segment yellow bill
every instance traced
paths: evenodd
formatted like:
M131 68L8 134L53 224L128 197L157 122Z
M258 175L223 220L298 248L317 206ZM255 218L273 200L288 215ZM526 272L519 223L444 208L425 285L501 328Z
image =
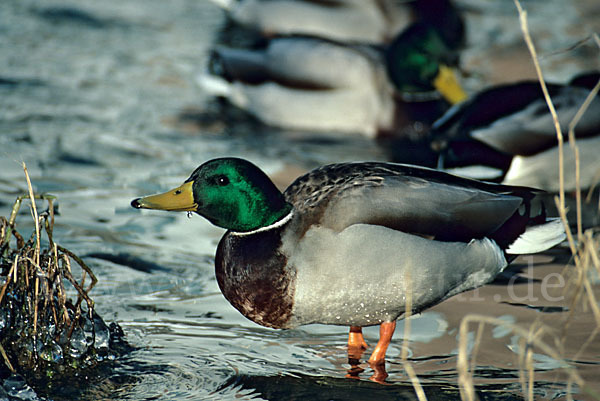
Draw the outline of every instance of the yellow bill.
M444 65L440 65L438 74L433 82L435 88L441 93L444 98L452 104L458 103L466 99L467 95L460 85L453 69Z
M170 211L197 211L198 206L194 199L193 190L193 181L191 181L183 184L183 185L161 194L147 196L133 200L131 204L134 208L155 209Z

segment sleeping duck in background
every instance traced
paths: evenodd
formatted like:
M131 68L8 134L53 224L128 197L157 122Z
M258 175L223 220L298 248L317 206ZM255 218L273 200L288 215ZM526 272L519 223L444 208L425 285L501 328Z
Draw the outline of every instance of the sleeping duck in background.
M228 16L234 21L244 26L257 30L266 36L289 35L307 35L345 42L355 42L377 44L388 42L409 25L417 21L422 21L437 27L449 38L450 43L462 43L464 32L460 15L449 0L417 0L409 1L381 0L323 0L319 1L295 0L274 0L270 1L254 0L212 0L228 11Z
M545 217L544 207L537 204L536 189L487 183L451 175L440 171L407 165L378 162L348 163L329 165L314 170L298 178L282 193L258 167L246 160L235 158L219 158L200 165L181 186L163 194L134 199L131 204L136 208L195 212L219 227L227 229L218 246L215 259L217 282L225 298L246 317L263 326L285 329L313 323L350 326L349 353L367 348L360 327L380 324L380 339L369 360L372 367L382 366L398 319L405 313L407 297L412 298L412 313L418 313L454 295L483 285L493 280L516 255L543 251L561 242L565 236L560 220Z
M412 25L385 48L366 45L352 45L314 37L280 37L268 41L265 47L257 49L216 48L209 63L212 74L199 75L198 83L209 94L225 97L230 103L247 111L268 125L290 129L360 133L373 138L382 132L395 133L401 125L412 123L412 118L402 114L410 103L401 101L400 96L412 100L430 101L422 107L433 108L430 118L431 122L445 111L449 103L455 103L466 97L455 76L452 67L457 61L456 53L447 47L443 39L432 26L421 23ZM440 94L447 99L440 102Z
M538 81L525 81L516 83L498 86L483 91L473 96L467 101L455 106L433 124L431 136L433 147L441 152L440 167L449 168L476 165L490 166L499 169L504 184L531 186L555 193L559 190L558 145L554 123ZM565 141L565 191L575 191L575 160L574 153L567 144L569 125L592 90L600 80L600 72L592 72L579 75L566 84L547 84L549 92L555 106ZM600 97L596 93L587 110L576 126L574 131L579 149L582 188L588 188L600 179Z

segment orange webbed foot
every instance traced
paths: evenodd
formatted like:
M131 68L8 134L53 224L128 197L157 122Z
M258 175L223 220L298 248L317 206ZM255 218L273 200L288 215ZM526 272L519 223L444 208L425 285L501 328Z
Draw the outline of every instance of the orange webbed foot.
M388 376L388 374L385 367L385 361L382 363L373 364L369 362L369 366L373 369L373 375L368 379L374 382L376 382L380 384L386 384L385 380Z

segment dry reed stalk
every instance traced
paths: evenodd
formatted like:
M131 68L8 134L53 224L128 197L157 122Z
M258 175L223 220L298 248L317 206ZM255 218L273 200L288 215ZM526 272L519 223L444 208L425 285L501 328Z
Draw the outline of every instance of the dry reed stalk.
M587 230L585 234L586 234L586 238L587 244L590 249L589 255L590 253L591 260L598 273L600 274L600 255L596 252L593 251L600 248L600 244L596 243L591 230Z
M575 139L574 132L571 137L571 127L569 133L569 141L575 153L575 157L576 181L576 209L577 235L578 241L580 244L583 236L582 212L581 193L580 157L579 154L579 148L575 144Z
M41 237L40 230L40 218L38 214L33 190L31 182L25 162L22 165L24 171L27 183L29 196L30 196L32 214L35 224L35 230L36 236L34 258L33 262L35 270L40 270ZM36 273L34 296L34 308L33 331L33 335L35 336L37 332L38 301L39 291L38 293L39 283L39 279Z
M35 265L39 266L40 251L41 247L40 235L40 231L39 216L37 210L34 193L32 187L26 164L23 162L22 166L24 171L27 183L29 196L31 201L31 206L33 217L35 223L36 241L35 251L34 255Z
M404 319L404 328L402 349L401 354L401 358L403 362L407 362L408 352L408 340L410 335L411 327L411 322L409 318L412 314L412 282L410 273L407 269L405 276L406 287L409 291L406 291L406 297Z
M527 338L521 337L519 341L519 352L518 356L519 370L519 379L523 393L527 395L527 400L533 400L534 380L533 349L531 344L545 333L545 327L537 318L529 327L527 334Z
M600 331L600 327L597 326L588 338L573 357L571 358L574 360L578 360L583 353L596 337Z
M472 357L470 370L474 372L476 368L476 356L479 350L479 346L481 342L482 336L483 335L484 323L480 323L478 327L477 331L472 352Z
M560 204L563 209L565 207L564 190L564 166L563 143L563 136L556 110L548 91L538 59L537 53L530 34L527 19L527 13L522 7L519 0L514 0L516 6L519 14L520 24L524 38L534 64L535 70L542 89L543 94L553 119L554 126L556 130L559 150L559 172L560 198Z
M39 302L39 279L36 274L36 276L34 288L34 311L33 324L34 322L33 329L33 335L35 336L37 333L38 308Z
M518 363L519 371L518 369L519 377L519 381L521 388L522 393L527 393L527 385L525 372L524 368L525 364L525 353L519 351L518 358ZM526 349L526 340L523 338L519 338L519 349L522 350Z
M533 355L533 350L529 345L527 348L526 346L525 367L527 370L528 377L527 396L527 400L532 401L534 400L533 396L534 382L534 378ZM529 344L529 339L526 343Z
M597 303L596 298L593 291L592 285L589 279L584 279L583 284L585 289L588 296L588 301L596 321L597 326L600 327L600 308ZM589 264L585 264L583 267L583 273L585 278L588 278L588 268ZM586 247L589 253L596 252L594 248L587 246Z
M403 362L402 365L410 379L416 394L419 401L427 401L427 398L418 378L411 364L407 362Z
M9 359L3 346L0 343L0 353L2 356L6 365L12 373L16 373L16 371Z
M575 132L574 131L576 126L579 122L600 90L600 80L589 93L581 107L578 110L572 121L570 122L568 131L569 143L575 153L576 167L576 194L577 216L577 226L578 240L581 241L583 236L581 210L581 196L580 173L579 152L579 148L576 144Z
M408 290L406 293L406 298L404 320L403 342L402 346L401 355L402 365L411 382L419 401L427 401L427 398L418 378L412 366L407 360L408 354L408 345L411 328L411 323L410 318L412 314L412 282L410 272L407 271L405 277L406 287Z
M468 339L467 335L459 335L459 351L457 361L457 368L459 375L458 381L461 400L474 401L475 399L475 392L473 380L473 376L469 374L468 350L467 343ZM470 315L466 315L461 321L461 328L462 325Z
M16 271L18 265L18 261L19 255L15 255L15 259L7 276L7 279L0 292L0 304L5 294L5 292L11 280L11 277L13 277L13 272L17 272ZM14 279L12 280L16 282L16 274L14 274Z

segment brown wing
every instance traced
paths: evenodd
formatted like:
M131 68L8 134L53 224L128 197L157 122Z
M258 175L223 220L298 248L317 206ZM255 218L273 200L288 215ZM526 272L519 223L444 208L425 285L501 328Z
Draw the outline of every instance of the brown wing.
M349 163L325 166L297 179L284 193L287 201L293 204L297 212L303 216L306 228L315 223L339 231L353 224L376 224L402 231L444 240L460 240L465 241L490 235L506 222L520 206L534 197L536 191L528 188L497 185L462 178L434 170L398 164L382 163Z

